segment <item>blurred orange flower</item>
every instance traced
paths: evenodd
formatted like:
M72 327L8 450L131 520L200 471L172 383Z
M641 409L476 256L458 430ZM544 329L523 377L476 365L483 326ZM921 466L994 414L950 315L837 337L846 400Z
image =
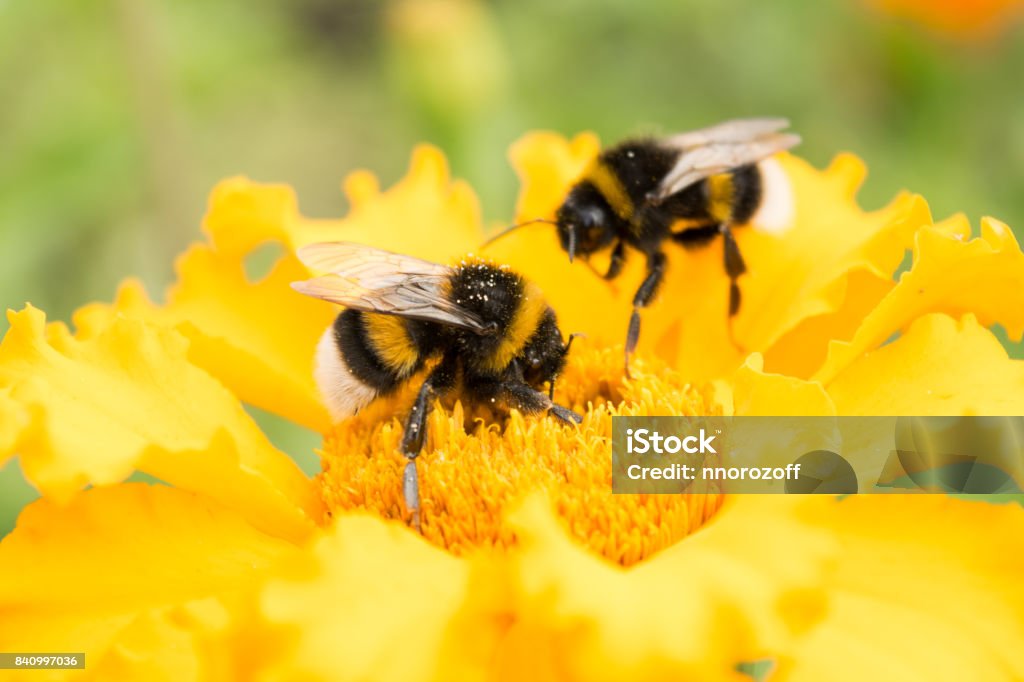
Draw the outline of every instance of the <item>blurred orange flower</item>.
M1020 0L870 0L873 5L894 16L911 20L933 30L958 37L969 38L982 38L1004 30L1019 17L1024 9L1024 3Z

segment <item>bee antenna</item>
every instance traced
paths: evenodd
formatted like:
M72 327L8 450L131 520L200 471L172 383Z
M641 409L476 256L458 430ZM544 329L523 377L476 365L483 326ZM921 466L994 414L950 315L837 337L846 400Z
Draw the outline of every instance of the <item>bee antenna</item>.
M574 332L569 335L569 338L563 348L563 353L568 354L573 344L573 341L577 338L585 338L588 336L582 332Z
M536 223L547 223L553 225L557 224L555 221L543 218L536 218L516 224L510 226L502 230L495 235L487 239L481 246L481 248L485 248L497 240L518 229L525 226Z

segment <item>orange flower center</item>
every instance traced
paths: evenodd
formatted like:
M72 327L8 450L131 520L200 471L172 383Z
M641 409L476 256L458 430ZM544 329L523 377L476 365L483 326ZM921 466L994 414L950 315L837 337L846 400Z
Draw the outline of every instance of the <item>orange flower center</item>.
M625 565L636 563L694 532L716 512L724 498L717 488L693 486L687 493L676 495L616 495L611 492L611 429L613 416L714 414L704 393L685 383L675 372L636 360L633 380L623 382L621 350L599 349L578 341L556 389L555 400L585 415L583 424L573 428L548 417L523 417L516 413L496 423L494 415L466 414L461 403L439 405L428 418L427 442L418 461L422 507L422 533L428 540L457 554L482 546L508 547L516 541L503 511L530 493L544 490L568 530L583 543L610 560ZM408 520L402 496L402 475L406 460L398 451L403 425L416 386L414 382L396 397L380 401L325 435L322 455L324 470L318 478L329 510L367 509L388 518Z

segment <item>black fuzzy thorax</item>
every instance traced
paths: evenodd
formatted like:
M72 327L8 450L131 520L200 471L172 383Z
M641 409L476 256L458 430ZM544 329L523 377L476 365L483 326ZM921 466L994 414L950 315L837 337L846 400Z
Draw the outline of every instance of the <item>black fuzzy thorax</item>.
M650 195L673 167L678 157L678 152L659 146L655 140L631 140L619 144L602 152L599 161L609 167L619 180L635 207L639 207L647 201Z
M476 315L487 326L493 329L495 333L481 334L464 331L455 331L455 340L466 357L489 357L502 341L502 332L508 328L523 300L525 284L521 276L510 270L487 262L467 260L455 267L449 280L449 299L457 305Z

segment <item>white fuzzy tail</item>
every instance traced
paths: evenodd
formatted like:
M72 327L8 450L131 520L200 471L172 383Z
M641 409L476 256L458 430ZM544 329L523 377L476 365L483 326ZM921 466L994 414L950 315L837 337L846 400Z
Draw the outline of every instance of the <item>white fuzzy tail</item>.
M339 422L354 415L363 407L373 401L377 394L376 390L366 385L351 372L337 344L333 324L324 333L318 342L315 359L314 378L333 422Z
M795 202L791 182L786 172L776 158L768 158L758 164L762 179L762 203L750 222L755 229L772 234L781 235L792 227L795 217Z

